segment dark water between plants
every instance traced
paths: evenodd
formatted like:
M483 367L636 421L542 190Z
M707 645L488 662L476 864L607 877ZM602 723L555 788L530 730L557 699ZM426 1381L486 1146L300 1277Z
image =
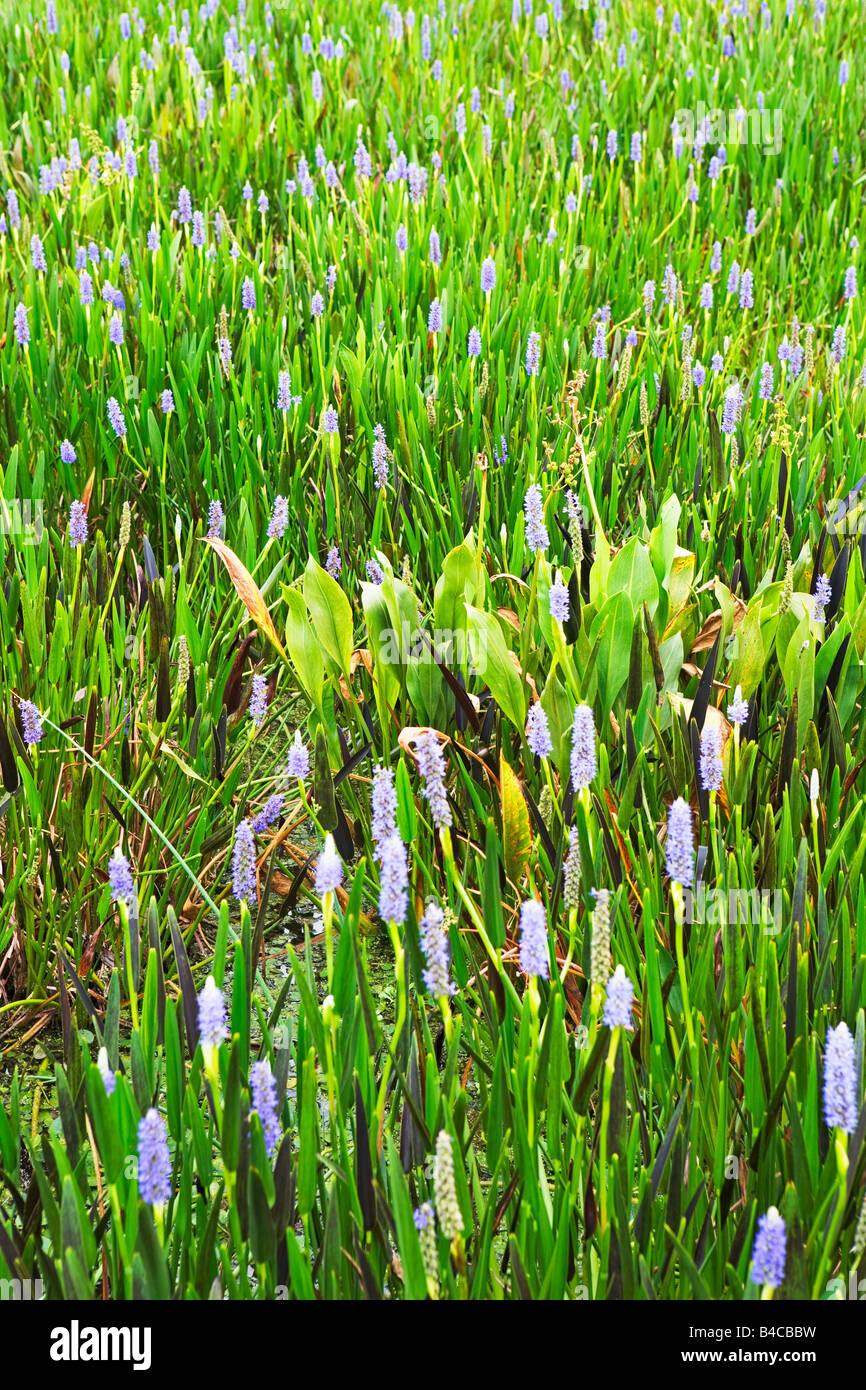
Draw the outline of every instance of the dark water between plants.
M54 1067L63 1061L62 1036L58 1017L29 1040L16 1042L14 1035L7 1039L0 1057L0 1105L7 1105L14 1071L18 1068L22 1122L29 1130L34 1119L36 1128L61 1128L55 1095ZM308 932L318 995L324 997L326 960L321 912L311 903L303 902L287 913L277 904L265 929L264 945L265 961L263 980L272 997L276 998L289 973L287 946L291 945L303 962ZM393 1018L396 994L393 954L386 933L378 931L366 939L368 974L379 1020L385 1024ZM299 996L293 984L281 1014L281 1020L294 1022L299 1010ZM83 1022L78 1031L80 1038L91 1045L94 1061L97 1047L95 1034ZM226 965L225 990L228 1003L231 998L231 954L229 950ZM197 985L204 985L204 972L193 959L192 964ZM121 1021L121 1054L125 1061L123 1025ZM26 1035L27 1027L22 1027L22 1036Z

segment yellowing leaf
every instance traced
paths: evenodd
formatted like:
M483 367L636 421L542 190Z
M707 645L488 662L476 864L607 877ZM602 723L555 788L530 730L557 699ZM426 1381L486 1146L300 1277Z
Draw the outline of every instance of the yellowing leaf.
M250 615L261 631L271 642L281 656L285 659L285 653L278 636L264 599L253 578L235 553L218 537L206 537L207 541L225 565L234 587Z
M528 809L518 778L503 756L500 760L504 858L507 875L515 884L519 883L530 857L532 841Z

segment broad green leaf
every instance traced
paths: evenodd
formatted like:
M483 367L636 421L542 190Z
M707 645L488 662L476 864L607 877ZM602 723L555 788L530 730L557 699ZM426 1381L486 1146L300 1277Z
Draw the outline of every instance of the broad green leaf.
M434 628L452 632L463 631L466 627L466 610L464 598L467 585L473 585L477 576L478 562L474 549L465 541L445 555L442 567L442 572L437 580L434 593Z
M596 546L595 557L590 572L589 582L591 602L601 605L608 593L607 585L610 566L610 548L605 537L596 528Z
M760 602L751 602L743 620L735 634L735 654L728 685L733 689L740 685L744 697L749 698L752 694L762 678L766 656L761 629Z
M304 573L303 586L304 599L310 614L315 635L324 650L341 672L348 680L350 670L353 630L352 613L348 599L339 585L325 569L321 567L311 554Z
M324 665L319 644L311 626L305 602L299 590L284 586L282 591L287 607L285 634L286 645L291 663L306 694L317 707L321 706L324 677Z
M412 589L401 581L394 578L387 568L381 587L381 591L385 601L401 659L404 664L408 663L411 651L417 640L419 627L419 615L417 599Z
M522 731L524 725L526 707L523 683L505 641L498 619L489 613L467 605L467 611L479 675L488 685L494 698L510 721Z
M418 724L424 726L439 727L439 711L443 701L445 682L438 665L426 645L417 656L410 656L406 673L407 691L417 716Z
M681 511L681 505L677 497L672 494L662 506L658 522L651 534L649 549L655 576L659 583L664 583L671 570L676 544L677 529Z
M382 693L387 704L393 704L400 691L400 654L399 643L393 631L386 601L381 586L362 580L361 587L362 606L367 628L367 640L377 677L383 688Z
M634 621L634 613L628 596L621 591L604 602L597 615L590 634L591 640L600 639L597 652L597 666L600 697L605 718L612 709L615 700L628 676L632 629Z
M696 559L693 553L676 545L673 560L665 584L669 597L669 615L675 615L688 602L694 578Z
M607 585L608 596L623 592L628 595L633 611L637 611L646 603L652 616L655 612L658 602L658 582L654 573L648 549L634 536L611 561Z

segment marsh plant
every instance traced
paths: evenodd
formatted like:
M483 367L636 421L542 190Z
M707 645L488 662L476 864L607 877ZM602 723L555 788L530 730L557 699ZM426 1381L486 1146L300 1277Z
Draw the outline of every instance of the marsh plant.
M866 399L861 301L863 14L857 5L667 6L438 0L437 5L141 2L136 9L9 0L0 13L0 495L0 1288L58 1299L825 1299L858 1287L866 1239L863 1052L866 1035L866 552L860 527Z

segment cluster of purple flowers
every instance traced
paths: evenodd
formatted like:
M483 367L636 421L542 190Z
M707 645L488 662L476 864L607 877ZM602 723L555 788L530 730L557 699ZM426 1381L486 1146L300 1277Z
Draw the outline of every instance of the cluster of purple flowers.
M528 714L525 733L528 745L534 756L541 759L547 759L553 750L553 744L547 717L540 702L535 701L531 706Z
M324 897L335 892L342 883L343 875L343 869L342 862L336 848L332 835L329 833L326 837L323 849L317 862L315 877L315 886L316 892L320 897Z
M164 1207L170 1199L172 1190L171 1177L171 1161L168 1146L165 1123L155 1108L151 1107L140 1121L138 1128L138 1187L141 1200L154 1207Z
M88 534L87 513L86 507L83 502L76 500L71 503L67 538L70 546L75 547L86 543Z
M380 875L379 914L384 921L400 924L404 922L408 908L408 870L406 848L398 832L394 830L380 846Z
M520 907L520 932L519 955L521 969L530 977L549 978L549 949L547 919L543 905L536 898L526 900Z
M534 552L546 550L549 544L549 538L544 519L543 499L541 489L538 484L532 484L526 491L524 502L525 528L526 542L529 549Z
M280 1125L277 1110L277 1092L276 1081L268 1059L264 1058L250 1066L251 1114L257 1115L262 1125L266 1152L270 1158L274 1153L280 1133Z
M23 730L25 744L32 745L38 744L42 740L44 733L40 711L32 701L24 699L20 703L20 713Z
M252 822L252 827L255 834L262 835L279 819L283 809L283 797L276 793L269 797L261 811L255 816Z
M118 846L109 861L108 870L108 876L112 901L130 908L135 900L135 887L131 867L129 862Z
M254 674L252 678L251 692L249 704L249 714L254 727L257 731L263 723L267 712L268 701L267 690L267 680L262 674Z
M375 484L378 490L384 491L388 483L389 461L389 452L386 441L384 427L380 424L376 424L374 431L374 440L372 452L372 462Z
M208 511L208 523L207 536L212 539L216 539L221 537L224 526L225 518L221 502L217 499L213 499L209 502Z
M282 539L288 526L289 516L289 509L288 500L284 496L278 495L275 500L267 532L269 539Z
M700 772L702 784L705 790L715 793L721 789L723 776L722 753L722 741L718 726L707 723L702 731L700 739Z
M377 859L381 857L382 847L396 828L397 799L393 771L390 766L380 764L374 768L372 782L371 807L371 835Z
M665 847L667 872L671 880L684 888L692 885L694 874L694 848L692 814L688 803L681 796L673 802L669 809Z
M570 758L570 768L572 785L576 793L589 786L597 772L596 736L592 708L585 704L577 705L574 713L572 731L572 746Z
M444 756L435 729L426 729L416 740L415 749L419 770L423 780L422 793L428 803L434 825L439 829L450 827L452 823L452 814L448 802L444 781L446 768Z
M126 425L121 408L116 398L110 397L107 403L107 412L109 420L116 437L121 439L125 438L127 431Z
M824 1083L823 1096L825 1121L829 1128L837 1127L847 1134L853 1133L859 1117L859 1103L857 1093L857 1068L853 1036L844 1020L835 1027L827 1030L824 1061Z
M253 828L249 820L245 819L238 824L235 834L232 858L233 892L236 900L254 904L257 899L256 868L256 854Z
M420 941L426 964L423 977L426 988L436 997L449 997L456 992L456 987L450 977L450 954L444 914L438 903L431 899L427 904L419 925Z
M611 1028L622 1027L629 1031L633 1030L632 1016L633 986L620 963L607 982L603 1018L604 1023Z
M540 364L540 349L541 339L539 333L532 331L529 335L526 349L525 368L528 376L533 377L538 375Z
M759 1218L752 1254L751 1277L756 1284L767 1286L773 1289L778 1288L784 1280L786 1265L787 1233L784 1220L775 1207L770 1207L768 1211Z
M813 615L815 623L821 623L825 621L824 611L832 596L832 589L830 579L824 574L820 574L816 582L813 598Z
M742 726L747 722L749 711L748 701L743 699L742 694L741 687L737 684L733 702L727 707L727 715L730 722L735 725Z
M205 985L198 997L198 1012L197 1017L200 1042L203 1048L218 1049L221 1043L228 1035L228 1028L226 1020L226 1007L223 993L216 984L213 975L208 975Z

